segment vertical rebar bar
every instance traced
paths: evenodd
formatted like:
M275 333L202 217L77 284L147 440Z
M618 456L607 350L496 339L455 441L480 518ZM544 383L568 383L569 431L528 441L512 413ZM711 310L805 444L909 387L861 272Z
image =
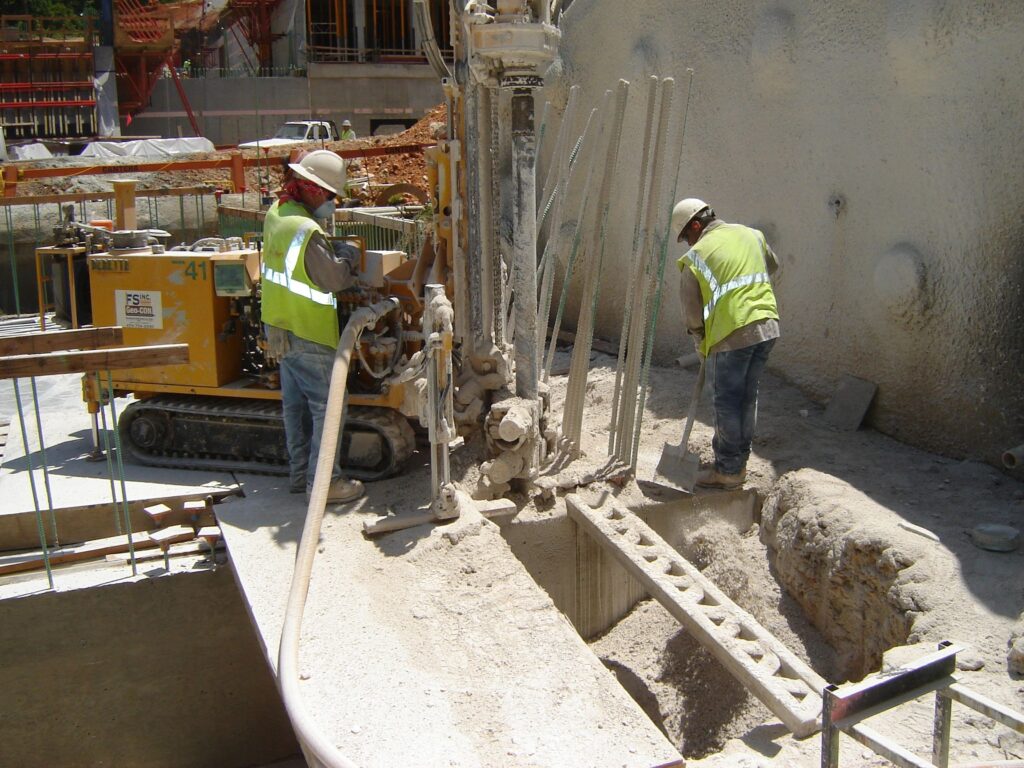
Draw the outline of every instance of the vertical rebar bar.
M50 520L53 531L55 546L60 547L60 542L56 519L53 509L53 500L49 477L48 464L40 410L38 393L35 377L31 377L30 382L32 393L33 407L39 440L42 471L48 509L50 514Z
M567 387L565 415L563 422L563 436L568 439L570 453L573 458L579 456L582 424L583 402L588 374L603 257L603 249L608 217L612 183L615 176L619 147L629 85L628 81L620 80L616 89L613 115L605 149L605 159L595 213L595 225L588 229L589 244L584 248L580 264L584 280Z
M14 234L13 214L11 206L5 206L5 222L7 230L8 250L11 268L13 297L15 304L15 313L21 315L20 295L18 275Z
M638 186L631 251L634 257L634 265L639 254L639 238L645 203L651 140L653 135L655 111L660 90L660 79L653 75L648 79L647 104L644 139L638 176ZM617 455L621 434L618 426L621 421L624 404L620 396L634 300L627 300L624 304L623 318L619 339L619 346L609 428L608 456ZM634 298L641 275L638 269L630 269L626 296Z
M13 382L16 404L28 471L29 482L36 516L37 527L49 588L53 590L54 584L47 538L34 477L34 468L25 420L18 380L16 377Z
M568 155L568 147L576 112L580 90L580 86L575 85L570 88L569 94L556 139L552 158L560 158L564 155ZM551 199L562 180L559 174L557 165L552 161L548 166L542 193L538 202L538 236L543 225L546 212L551 203Z
M134 548L133 533L131 524L126 485L124 477L123 453L120 441L119 431L117 427L117 413L111 372L106 370L109 405L111 410L111 419L113 430L117 461L117 475L120 481L125 529L127 535L130 561L133 575L137 575L137 563Z
M591 198L590 192L600 152L608 126L607 113L612 91L606 89L598 113L601 118L599 132L593 144L589 160L586 180L580 196L580 202L575 223L571 248L568 258L556 315L551 331L551 337L546 360L544 365L545 375L549 372L552 364L562 320L570 291L575 262L578 254L584 223Z
M539 270L540 294L540 310L538 318L538 348L543 348L548 328L554 283L554 277L563 240L562 226L567 192L572 180L572 174L575 167L573 156L565 146L560 146L561 151L558 156L559 166L554 176L555 190L561 189L567 191L562 194L553 193L554 198L551 225L543 251ZM584 140L591 128L592 122L597 111L595 107L591 112L576 147ZM544 381L548 378L549 366L544 366Z
M635 468L639 447L640 433L648 383L649 371L653 354L655 335L663 290L664 276L670 239L671 210L677 195L680 168L693 81L694 69L688 69L689 78L686 100L684 105L679 137L673 162L676 169L671 194L667 196L668 204L662 206L663 221L659 222L660 237L659 250L659 259L655 284L654 300L644 347L644 356L641 372L638 405L638 415L633 444L633 455L632 464Z
M630 455L630 466L635 472L640 448L640 434L643 423L643 412L647 397L647 380L650 369L650 361L654 351L654 332L657 327L657 314L662 306L662 287L665 277L665 264L668 253L668 216L672 210L672 200L662 187L662 181L658 177L651 186L648 210L653 218L649 223L647 238L652 257L656 247L657 265L652 263L650 292L652 299L649 315L645 303L644 312L647 317L647 326L641 351L640 376L638 383L636 415L633 431L633 446ZM659 168L666 165L660 162L671 128L672 103L676 84L672 78L665 78L662 105L662 120L653 159ZM671 157L669 167L676 168L671 196L676 194L675 186L679 179L679 164L682 151L682 132Z
M617 458L625 463L632 464L632 439L637 416L636 406L643 342L643 332L646 326L653 280L651 250L651 233L655 225L653 220L657 215L657 193L661 186L663 164L659 162L663 152L674 93L674 81L669 77L661 82L661 96L658 120L650 162L651 173L649 182L636 262L642 279L634 296L635 302L633 312L623 382L622 401L625 406L618 426L621 432L617 454Z

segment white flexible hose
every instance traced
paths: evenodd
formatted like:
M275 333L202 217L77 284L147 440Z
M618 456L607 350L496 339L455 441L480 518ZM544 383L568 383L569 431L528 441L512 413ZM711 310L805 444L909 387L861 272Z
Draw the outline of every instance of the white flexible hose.
M278 677L285 707L304 753L311 765L327 768L357 768L355 763L345 757L317 726L304 704L299 687L298 658L302 618L328 494L339 436L342 430L347 380L353 349L360 332L399 307L398 300L393 298L357 310L351 315L340 337L334 360L316 470L305 522L299 544L282 630L278 661Z

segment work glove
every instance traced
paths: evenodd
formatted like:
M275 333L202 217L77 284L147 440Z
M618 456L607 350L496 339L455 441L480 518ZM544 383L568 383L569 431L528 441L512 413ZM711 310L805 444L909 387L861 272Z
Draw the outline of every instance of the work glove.
M360 252L358 247L347 241L333 240L331 242L333 253L337 261L347 261L354 267L358 264Z
M287 330L279 328L275 326L265 325L266 339L265 357L269 363L279 363L282 358L288 353L290 345Z

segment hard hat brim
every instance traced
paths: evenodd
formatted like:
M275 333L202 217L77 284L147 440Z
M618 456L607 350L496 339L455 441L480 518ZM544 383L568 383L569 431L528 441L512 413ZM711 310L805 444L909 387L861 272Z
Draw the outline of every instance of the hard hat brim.
M306 168L296 163L290 163L288 167L297 175L304 179L313 183L334 194L338 194L338 190L324 181L322 178L312 173Z

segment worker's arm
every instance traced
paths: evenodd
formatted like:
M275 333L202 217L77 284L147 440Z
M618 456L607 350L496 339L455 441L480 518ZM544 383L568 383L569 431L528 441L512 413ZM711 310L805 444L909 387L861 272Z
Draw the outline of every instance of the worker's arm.
M684 268L681 273L680 290L680 296L682 307L682 315L684 326L688 334L694 337L695 344L699 349L700 343L704 336L703 307L699 283L690 268Z
M356 282L355 269L353 262L358 255L358 249L350 244L339 242L332 244L319 231L312 235L306 248L304 261L307 275L319 289L326 292L336 292L346 290Z
M768 275L771 276L775 274L779 267L779 263L775 253L769 245L765 242L765 261Z

